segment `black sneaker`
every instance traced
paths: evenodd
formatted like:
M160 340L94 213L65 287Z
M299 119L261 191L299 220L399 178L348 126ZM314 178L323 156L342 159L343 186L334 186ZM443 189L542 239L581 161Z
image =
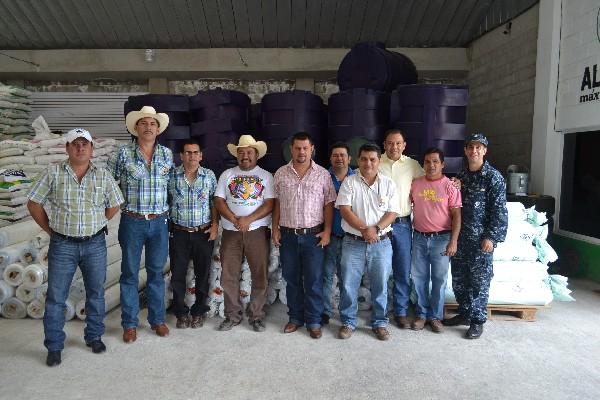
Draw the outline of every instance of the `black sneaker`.
M258 319L251 322L250 323L250 324L255 332L264 332L266 329L266 327L263 321L259 319Z
M54 366L61 364L61 351L49 351L47 357L46 362L47 366L51 367Z
M453 317L448 319L444 319L441 323L445 326L456 326L461 325L468 326L470 325L470 321L465 317L459 314L458 314Z
M102 353L106 351L106 347L104 343L99 339L98 339L91 342L87 343L86 344L87 347L91 347L93 353L98 354Z
M228 318L226 318L220 325L218 328L219 331L227 331L231 330L234 326L236 326L240 324L240 321L234 321Z
M321 325L325 325L329 324L330 318L330 316L326 314L322 314L321 317Z

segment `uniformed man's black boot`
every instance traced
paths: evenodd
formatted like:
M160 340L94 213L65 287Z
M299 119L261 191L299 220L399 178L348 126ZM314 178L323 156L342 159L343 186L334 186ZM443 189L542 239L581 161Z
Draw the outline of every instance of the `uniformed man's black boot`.
M459 314L458 314L453 317L448 319L444 319L441 323L445 326L455 326L462 325L469 326L470 322L467 318Z
M465 337L468 339L477 339L482 335L483 331L483 324L471 323L469 328L466 333Z

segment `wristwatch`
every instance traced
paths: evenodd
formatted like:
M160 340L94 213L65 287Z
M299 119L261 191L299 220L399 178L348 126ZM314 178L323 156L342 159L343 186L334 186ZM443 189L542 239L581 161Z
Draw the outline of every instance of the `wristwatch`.
M381 232L381 227L380 229L379 225L375 225L376 230L377 234L380 234Z

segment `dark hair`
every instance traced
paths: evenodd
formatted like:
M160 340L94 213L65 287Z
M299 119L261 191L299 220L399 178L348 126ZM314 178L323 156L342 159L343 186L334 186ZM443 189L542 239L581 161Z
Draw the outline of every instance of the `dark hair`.
M384 142L386 141L389 135L394 134L400 134L405 142L405 139L406 141L404 134L401 129L397 128L392 128L388 130L387 130L384 135Z
M199 147L200 151L202 151L202 147L197 139L191 138L183 140L179 143L180 153L183 153L184 149L186 145L196 145Z
M296 140L301 141L308 140L312 146L314 143L310 134L306 132L303 131L295 133L292 137L291 144L293 144Z
M346 143L339 141L337 142L336 142L329 147L329 156L331 157L333 150L339 148L344 148L348 154L349 156L350 152L350 148L349 147Z
M440 149L435 147L431 147L427 149L424 154L424 157L429 154L435 154L437 153L441 162L444 162L444 152Z
M379 159L381 156L381 149L377 144L373 143L366 143L362 145L361 145L358 152L359 159L362 153L363 152L376 152Z

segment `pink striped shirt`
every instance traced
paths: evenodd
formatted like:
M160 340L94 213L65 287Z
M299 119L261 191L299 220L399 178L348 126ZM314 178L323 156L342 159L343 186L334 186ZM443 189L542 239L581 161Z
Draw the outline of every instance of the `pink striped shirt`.
M280 208L280 217L279 226L291 228L311 228L324 222L323 207L327 204L336 201L336 193L329 172L311 160L311 166L301 180L293 167L292 160L289 163L279 168L274 175L275 196L279 200Z

